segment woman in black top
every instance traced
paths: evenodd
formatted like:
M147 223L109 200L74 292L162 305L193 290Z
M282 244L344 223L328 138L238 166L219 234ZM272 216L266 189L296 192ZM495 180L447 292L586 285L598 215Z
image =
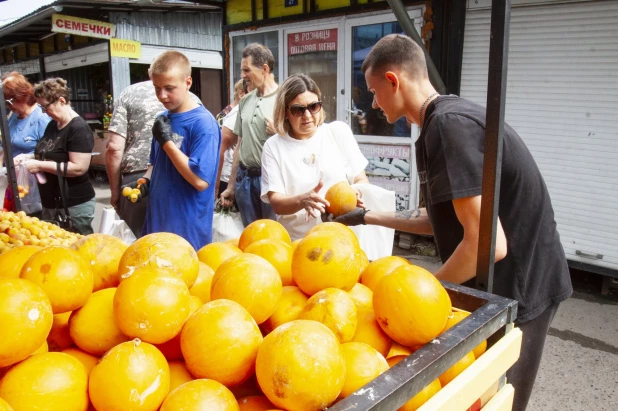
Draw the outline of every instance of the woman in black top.
M48 125L43 136L36 146L35 151L35 160L27 161L27 168L32 173L43 172L47 180L44 184L39 183L39 189L43 208L42 213L42 219L52 220L57 210L64 210L57 175L57 167L59 163L63 174L66 166L66 175L69 189L66 200L70 216L76 229L84 235L94 233L91 224L93 219L95 207L95 192L87 174L91 158L91 154L94 144L93 134L88 125L71 107L69 98L70 91L65 80L60 78L44 80L35 86L35 96L39 105L53 120Z

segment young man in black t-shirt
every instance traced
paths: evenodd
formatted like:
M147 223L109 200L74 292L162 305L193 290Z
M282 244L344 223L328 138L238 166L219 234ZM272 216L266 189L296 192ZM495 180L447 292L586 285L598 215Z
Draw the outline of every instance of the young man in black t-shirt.
M369 53L362 66L368 88L374 95L373 107L381 109L391 124L403 117L421 127L422 131L416 145L417 168L426 209L394 213L371 212L358 209L335 220L349 225L362 224L376 224L419 234L433 234L444 265L434 274L438 279L460 284L474 279L476 271L480 218L481 192L485 134L485 111L481 106L455 96L440 96L429 82L423 50L409 38L401 35L390 35L380 40ZM547 332L560 302L571 296L572 289L565 255L560 240L548 191L537 165L521 138L508 124L505 129L495 255L494 293L518 300L517 326L524 332L520 358L507 375L515 390L514 410L524 410L529 399L540 361Z

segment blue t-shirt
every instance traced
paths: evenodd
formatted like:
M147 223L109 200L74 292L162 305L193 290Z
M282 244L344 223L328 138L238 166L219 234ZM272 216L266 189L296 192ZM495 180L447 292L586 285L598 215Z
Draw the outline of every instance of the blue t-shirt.
M200 192L182 177L158 142L154 138L151 145L150 162L153 166L146 217L143 229L143 235L158 232L172 232L185 238L197 250L212 241L212 225L215 197L215 182L217 173L221 138L220 128L212 114L201 105L193 110L181 113L163 112L170 118L176 146L189 158L191 171L210 185L207 189Z
M47 114L43 113L41 108L37 105L32 113L27 117L23 119L19 119L15 114L10 117L8 124L12 146L12 155L16 156L20 154L24 154L33 153L38 142L43 135L47 126L51 119Z

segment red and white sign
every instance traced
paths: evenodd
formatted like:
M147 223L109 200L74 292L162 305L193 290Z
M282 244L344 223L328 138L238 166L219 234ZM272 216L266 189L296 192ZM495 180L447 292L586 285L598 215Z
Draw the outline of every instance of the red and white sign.
M115 25L110 23L64 15L56 14L52 14L52 32L65 33L106 39L110 39L115 36Z
M288 55L294 55L332 51L337 51L338 39L338 31L335 27L334 29L328 29L311 31L288 34Z

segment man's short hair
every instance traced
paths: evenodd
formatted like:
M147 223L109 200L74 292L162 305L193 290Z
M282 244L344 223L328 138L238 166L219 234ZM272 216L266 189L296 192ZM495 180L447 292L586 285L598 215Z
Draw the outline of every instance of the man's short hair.
M409 37L399 34L391 34L380 39L372 48L365 59L361 67L363 73L370 69L375 74L381 74L394 68L398 68L404 71L413 78L428 78L427 66L423 49L414 41Z
M252 57L252 64L256 67L262 68L265 63L269 68L269 72L273 74L274 68L274 57L271 51L265 46L261 44L257 43L251 43L244 48L242 54L242 58Z
M158 55L151 64L150 69L150 75L159 75L168 73L174 70L178 70L181 75L185 77L191 76L191 65L187 57L183 54L177 51L169 50Z

